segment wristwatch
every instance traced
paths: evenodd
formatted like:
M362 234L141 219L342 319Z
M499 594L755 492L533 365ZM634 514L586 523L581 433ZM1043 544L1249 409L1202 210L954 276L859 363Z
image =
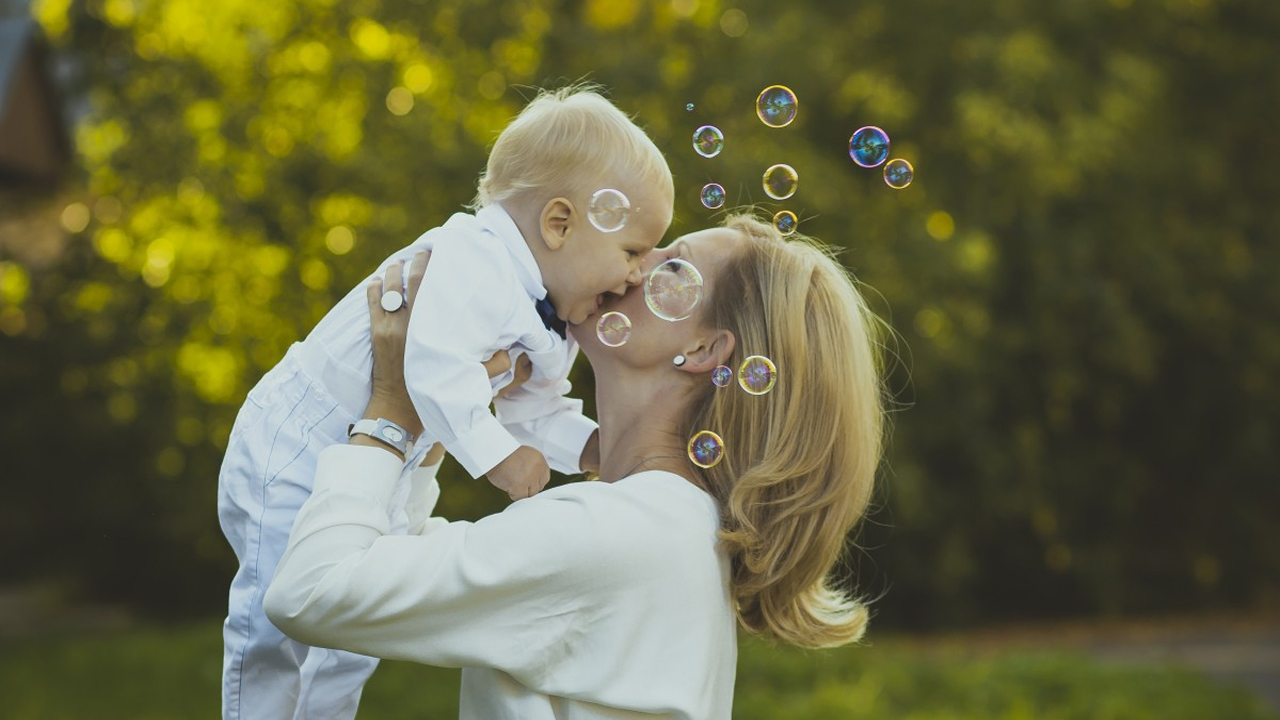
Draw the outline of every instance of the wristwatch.
M402 455L406 455L413 439L406 429L395 423L384 418L370 419L366 418L360 420L348 427L348 437L357 434L363 434L373 438L399 451Z

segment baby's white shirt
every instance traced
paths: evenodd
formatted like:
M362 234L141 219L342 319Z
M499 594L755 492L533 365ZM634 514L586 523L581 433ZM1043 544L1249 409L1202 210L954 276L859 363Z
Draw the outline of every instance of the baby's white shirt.
M542 450L552 468L565 473L578 473L581 451L597 424L581 415L582 401L565 397L572 387L567 378L579 348L571 336L563 339L545 327L535 308L535 301L547 297L540 270L514 221L500 206L492 205L473 215L459 213L386 259L376 273L381 276L392 263L405 263L424 249L433 253L412 312L406 344L405 376L409 394L425 428L417 443L440 441L473 478L483 475L522 444ZM302 343L311 354L321 349L339 380L329 391L352 414L359 415L369 396L372 365L365 283L359 284L324 317ZM532 360L533 375L524 385L500 399L493 395L512 381L512 370L490 380L480 362L509 347L513 362L522 353Z

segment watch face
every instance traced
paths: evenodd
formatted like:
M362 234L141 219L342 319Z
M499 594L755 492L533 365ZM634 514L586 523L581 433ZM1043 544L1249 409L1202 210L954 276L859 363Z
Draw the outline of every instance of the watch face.
M398 443L404 440L404 434L396 428L388 426L384 426L381 430L382 434L388 439L394 442Z

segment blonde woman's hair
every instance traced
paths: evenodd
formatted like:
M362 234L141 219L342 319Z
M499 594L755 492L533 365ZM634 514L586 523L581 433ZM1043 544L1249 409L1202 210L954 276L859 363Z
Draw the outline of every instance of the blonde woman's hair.
M577 198L594 191L601 182L637 183L665 189L669 198L674 194L672 175L664 156L646 133L591 85L578 84L552 91L543 89L500 134L489 156L486 168L478 181L478 192L471 206L477 209L539 192Z
M702 315L705 324L734 332L736 345L730 365L735 371L746 356L760 355L770 358L777 368L777 383L767 395L753 396L735 386L720 391L709 382L692 398L679 429L682 438L708 428L724 438L725 450L722 462L703 472L702 481L720 506L722 525L719 535L731 559L731 587L741 625L748 631L804 647L833 647L860 639L868 622L867 606L839 589L835 570L850 531L868 508L883 445L885 400L878 322L844 268L818 243L798 235L786 240L772 226L746 215L735 215L723 224L746 237L745 248L730 261Z

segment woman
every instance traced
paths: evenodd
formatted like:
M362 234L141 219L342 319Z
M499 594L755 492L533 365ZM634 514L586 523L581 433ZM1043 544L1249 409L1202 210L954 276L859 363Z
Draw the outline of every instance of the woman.
M301 512L264 604L271 621L303 643L463 669L462 718L730 718L736 660L736 627L803 647L849 644L863 634L867 619L866 607L834 588L833 569L850 529L866 510L881 452L883 412L874 318L843 269L818 247L802 239L785 240L770 226L740 215L717 228L691 234L654 253L656 263L679 257L693 264L704 276L704 297L691 318L672 324L650 313L639 287L599 309L625 313L634 323L629 342L615 348L596 339L594 317L572 329L595 371L600 428L600 483L573 483L545 491L475 523L419 522L420 536L386 536L386 505L402 462L391 449L363 436L324 452L313 495ZM381 311L377 284L369 292L375 339L374 396L364 417L385 417L413 430L419 426L398 374L407 314ZM735 368L749 355L768 356L779 370L775 387L763 396L712 384L711 373L720 364ZM722 460L706 470L690 462L688 440L703 429L724 438ZM415 489L424 518L437 490L424 478Z

